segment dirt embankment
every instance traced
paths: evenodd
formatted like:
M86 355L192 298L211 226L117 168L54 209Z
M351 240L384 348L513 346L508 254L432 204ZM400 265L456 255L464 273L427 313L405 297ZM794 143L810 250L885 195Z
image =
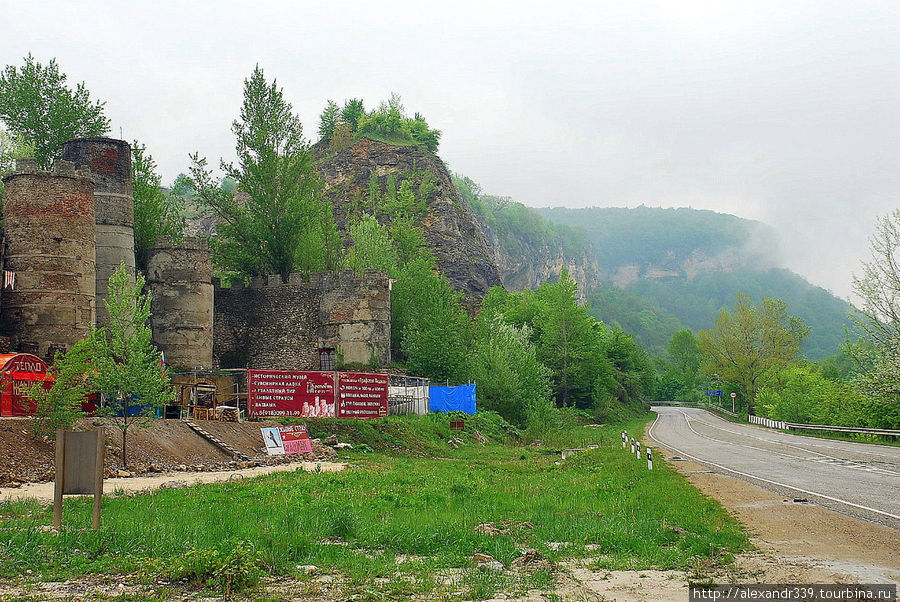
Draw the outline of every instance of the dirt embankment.
M279 425L270 421L237 423L204 421L198 423L204 430L251 459L250 463L239 460L230 453L210 442L192 430L181 420L152 419L144 425L135 424L126 431L127 469L137 475L177 471L198 471L227 470L252 466L278 464L301 460L330 460L336 457L334 450L314 440L313 453L294 456L267 456L259 428ZM53 443L32 437L30 418L1 418L0 423L0 487L9 487L21 483L32 483L52 480L54 476L55 448ZM107 428L106 477L114 477L122 466L122 432L111 419L85 419L80 424L80 428L92 428L101 424Z

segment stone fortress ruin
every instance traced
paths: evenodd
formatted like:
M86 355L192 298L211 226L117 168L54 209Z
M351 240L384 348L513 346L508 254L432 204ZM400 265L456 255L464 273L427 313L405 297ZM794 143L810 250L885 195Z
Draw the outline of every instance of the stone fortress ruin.
M250 286L223 287L214 277L206 240L187 236L178 244L166 237L160 238L149 256L146 281L152 296L152 326L154 343L164 352L167 365L177 369L252 368L299 370L334 369L334 361L384 367L390 364L390 294L387 273L370 270L361 276L349 271L313 275L307 280L295 273L284 284L278 276L254 279ZM87 335L91 326L106 326L108 318L105 307L109 277L122 262L134 276L134 204L131 173L131 149L128 142L106 138L85 138L66 141L62 156L49 171L40 170L34 158L18 160L15 172L4 177L3 242L0 252L4 281L0 296L0 333L10 350L32 353L51 362L56 351L65 351Z

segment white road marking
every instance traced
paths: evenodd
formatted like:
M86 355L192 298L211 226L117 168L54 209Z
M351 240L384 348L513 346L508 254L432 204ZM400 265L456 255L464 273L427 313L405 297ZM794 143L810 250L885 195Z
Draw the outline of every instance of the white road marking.
M653 430L659 420L661 415L657 412L657 417L648 431L648 435L659 444L668 448L676 452L680 455L696 461L702 464L710 465L725 471L742 476L809 495L815 496L824 499L891 518L896 520L900 520L900 516L883 511L816 492L803 489L754 475L732 469L710 461L701 459L685 452L656 438L653 434Z
M877 472L892 476L900 476L900 473L878 467L872 467L845 459L831 456L817 452L749 435L747 436L764 442L778 444L797 449L804 452L818 455L834 462L829 462L819 459L793 455L745 444L715 438L700 433L692 427L691 420L740 436L742 433L718 427L694 417L690 417L683 410L676 408L683 416L689 429L697 436L724 444L752 449L793 459L822 462L835 466L869 472Z
M741 436L756 439L765 442L792 448L802 451L819 455L837 460L846 460L844 459L801 447L798 445L808 445L818 447L824 447L829 450L837 452L846 452L849 450L844 450L836 447L803 443L796 445L789 444L775 439L769 439L742 432L727 429L717 425L703 421L696 417L693 417L694 420L713 428ZM891 458L896 460L900 458L887 454L853 450L855 451L850 453L861 453L869 455L874 455ZM900 474L891 472L891 474Z

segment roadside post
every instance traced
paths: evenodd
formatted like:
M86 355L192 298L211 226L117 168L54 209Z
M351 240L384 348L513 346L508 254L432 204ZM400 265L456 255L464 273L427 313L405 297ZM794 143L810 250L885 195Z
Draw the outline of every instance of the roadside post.
M621 436L622 438L622 445L623 449L627 447L627 442L628 438L627 431L623 431Z
M652 470L653 468L653 463L652 452L651 448L647 448L646 451L648 470Z
M92 526L94 530L99 530L103 481L103 476L105 445L105 430L101 427L95 430L80 432L58 429L56 433L56 471L54 489L54 505L53 524L56 529L62 526L63 495L94 495L93 515Z
M635 441L633 437L630 440L630 445L631 453L634 454L635 452Z
M638 440L636 443L636 456L639 461L641 458L641 452L640 443Z
M733 392L729 395L731 396L732 404L732 413L735 413L735 401L737 394L736 392Z

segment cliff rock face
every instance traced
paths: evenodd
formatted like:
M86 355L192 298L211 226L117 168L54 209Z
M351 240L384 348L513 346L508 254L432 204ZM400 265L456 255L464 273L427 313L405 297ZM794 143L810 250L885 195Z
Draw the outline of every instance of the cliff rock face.
M347 148L322 159L317 166L317 170L325 185L326 194L333 204L339 229L345 232L347 210L351 203L366 197L372 172L376 175L383 190L388 176L393 174L398 183L404 174L426 171L435 177L435 186L426 201L427 212L422 222L426 239L437 259L438 266L454 287L474 296L483 297L493 285L501 285L501 279L483 230L454 186L446 169L440 159L413 146L397 146L362 138Z
M545 242L537 245L508 233L504 236L487 225L482 225L492 252L492 259L497 266L503 286L508 290L519 291L538 288L541 284L558 279L563 268L567 269L570 276L578 285L578 301L584 303L589 292L600 285L600 270L593 247L587 246L572 253L567 253L561 240L556 240L551 243Z

